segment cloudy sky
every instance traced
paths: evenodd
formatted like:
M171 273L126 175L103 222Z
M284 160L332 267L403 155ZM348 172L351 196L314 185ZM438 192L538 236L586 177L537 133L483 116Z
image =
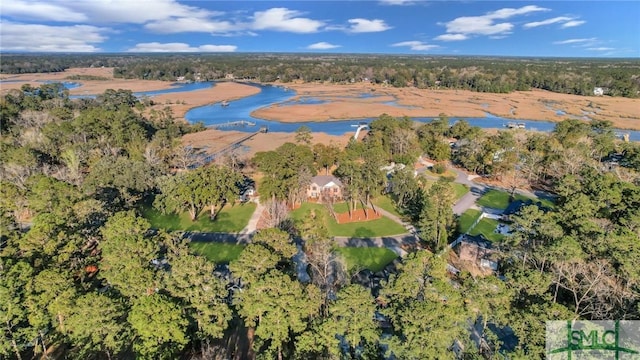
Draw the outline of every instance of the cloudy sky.
M640 1L448 1L392 0L370 1L225 1L133 0L5 0L0 3L0 51L5 52L303 52L425 54L588 57L640 57Z

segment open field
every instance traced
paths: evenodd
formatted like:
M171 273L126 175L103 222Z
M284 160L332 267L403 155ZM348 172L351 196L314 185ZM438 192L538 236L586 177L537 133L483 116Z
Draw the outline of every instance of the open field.
M499 209L505 209L509 206L510 202L510 197L509 193L502 191L492 189L480 197L477 202L478 205L490 208ZM521 194L515 194L513 201L520 200L524 201L531 200L535 203L539 202L545 207L550 208L554 208L555 204L551 201L547 199L534 200L525 196Z
M210 261L217 264L222 263L228 263L238 258L245 247L245 245L223 243L211 242L190 242L189 246L195 253L205 257Z
M191 221L189 217L188 213L174 214L163 214L157 210L151 207L143 207L142 212L143 216L150 222L152 227L162 229L169 231L185 231L208 232L226 232L233 233L241 231L247 224L256 207L255 203L247 203L243 204L227 205L217 214L215 221L210 221L208 210L203 210L196 221Z
M406 229L389 218L383 217L378 219L358 222L353 222L338 224L329 214L324 205L306 202L301 205L301 207L295 210L290 213L291 218L298 222L304 221L308 211L312 209L317 212L321 213L325 216L327 229L330 236L339 236L365 238L388 236L407 233Z
M340 247L335 250L344 257L347 269L351 272L365 268L375 272L381 271L388 264L398 257L394 252L386 248L362 247Z

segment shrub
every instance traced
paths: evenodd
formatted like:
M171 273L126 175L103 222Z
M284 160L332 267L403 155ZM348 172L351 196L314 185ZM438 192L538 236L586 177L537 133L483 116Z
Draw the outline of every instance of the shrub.
M438 174L442 174L445 173L446 169L446 167L442 164L438 163L438 164L433 165L432 169L434 173Z

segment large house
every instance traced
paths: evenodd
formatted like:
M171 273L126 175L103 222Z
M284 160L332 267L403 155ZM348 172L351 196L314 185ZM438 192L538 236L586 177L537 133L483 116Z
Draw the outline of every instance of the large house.
M336 201L342 199L342 184L339 179L332 175L319 175L313 177L310 184L307 189L307 198L309 199L321 201Z

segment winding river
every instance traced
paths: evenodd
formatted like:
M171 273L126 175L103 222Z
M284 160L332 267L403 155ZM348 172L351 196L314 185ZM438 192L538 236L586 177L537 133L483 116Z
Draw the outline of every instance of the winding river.
M279 86L256 84L249 84L262 90L257 94L229 102L227 107L217 103L193 108L186 113L185 118L192 123L201 122L208 126L217 126L232 122L247 121L256 124L252 126L224 126L219 128L223 130L232 130L248 132L254 132L265 126L272 132L295 132L300 126L305 125L310 128L312 132L322 132L332 135L342 135L346 133L353 133L360 122L371 122L375 118L362 118L349 120L282 122L266 120L253 117L251 113L260 108L273 105L280 106L285 106L289 104L317 104L329 102L324 100L310 97L302 97L296 100L292 100L296 95L295 91ZM526 129L549 132L553 130L556 122L529 120L511 119L503 118L487 113L485 117L480 118L466 117L450 117L450 124L462 119L468 121L470 125L482 128L504 128L509 122L525 123ZM194 91L215 86L215 82L194 82L192 83L176 83L167 89L138 92L134 92L136 96L152 96L161 94ZM631 141L640 141L640 131L628 130L616 130L620 133L629 133ZM80 87L80 82L62 82L65 87L69 89ZM419 122L431 122L434 117L413 117L412 120ZM95 97L95 95L75 95L70 98ZM390 105L404 107L393 102L389 102ZM50 83L56 81L40 81L44 83ZM11 82L11 80L4 80L1 82ZM371 96L369 93L362 96Z
M332 135L341 135L348 132L354 132L354 127L363 121L368 122L374 118L329 121L317 122L282 122L266 120L253 117L251 113L260 108L276 104L276 106L290 104L292 98L297 94L293 91L279 86L268 85L250 84L259 88L261 92L257 94L229 102L227 107L219 103L194 108L187 112L185 118L192 123L201 122L208 126L217 126L232 122L243 121L255 122L255 126L228 126L218 127L222 130L232 130L248 132L255 132L262 126L267 126L269 131L280 132L295 132L300 126L305 125L310 128L312 132L322 132ZM498 117L487 113L486 117L478 118L463 117L465 118L454 117L450 118L451 125L461 119L468 121L470 125L485 128L503 128L510 122L525 123L526 129L549 132L553 130L556 122L528 120L517 120ZM640 141L640 131L624 130L618 130L622 133L629 133L632 141ZM299 103L319 103L324 100L303 97ZM434 117L413 117L413 121L428 122L432 121Z

